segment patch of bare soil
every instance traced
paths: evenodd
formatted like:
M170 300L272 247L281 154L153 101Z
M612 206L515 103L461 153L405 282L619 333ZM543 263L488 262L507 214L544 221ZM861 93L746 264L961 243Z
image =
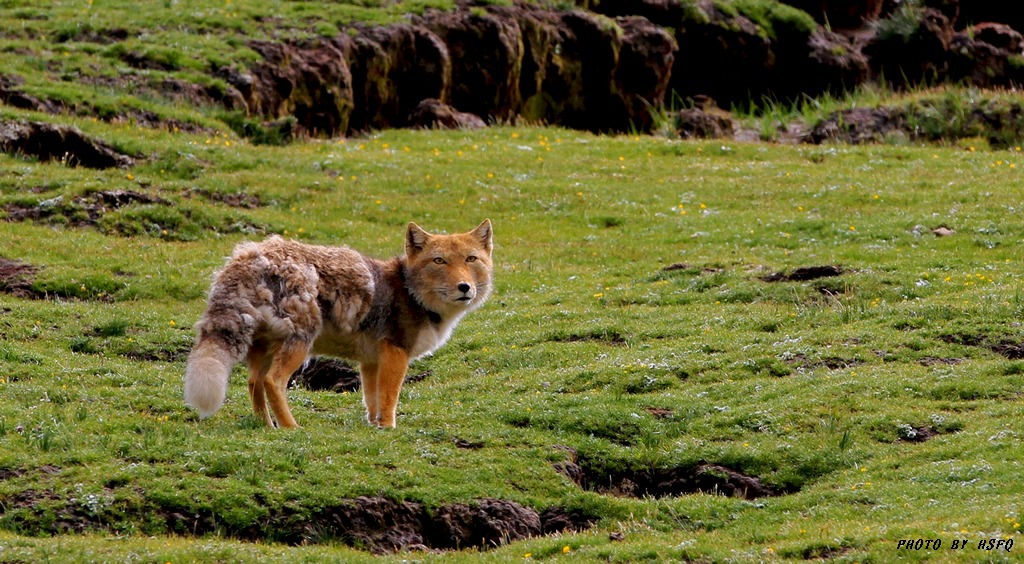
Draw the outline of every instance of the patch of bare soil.
M39 270L37 267L21 261L9 259L0 256L0 292L10 294L16 297L27 298L35 297L31 288L35 275Z
M924 442L937 436L941 433L933 426L925 426L915 427L907 425L899 428L898 432L900 441L917 443Z
M797 354L783 360L793 365L800 371L814 370L820 368L825 368L829 370L835 370L851 368L864 364L865 360L854 358L830 357L822 357L817 359L813 359L804 354Z
M127 206L148 204L171 205L168 201L162 198L131 190L107 190L75 197L67 200L62 195L33 205L13 203L7 205L3 208L7 215L7 221L12 222L32 221L40 223L58 223L74 227L96 227L102 216L110 211Z
M224 204L234 208L253 209L263 207L266 205L258 195L242 193L224 193L211 190L197 188L191 191L209 201Z
M761 281L770 282L808 281L823 278L839 276L845 273L841 266L833 265L824 265L822 266L800 267L788 273L784 272L777 272L761 277Z
M624 336L616 330L596 330L588 332L579 332L564 334L556 334L547 339L552 342L596 342L619 346L624 345L628 342Z
M953 366L961 363L966 359L951 357L929 357L920 358L919 363L924 366L928 367L937 366Z
M985 335L961 334L947 334L939 336L940 340L948 343L968 346L985 348L1006 358L1012 360L1019 360L1024 359L1024 342L1006 337L994 337Z

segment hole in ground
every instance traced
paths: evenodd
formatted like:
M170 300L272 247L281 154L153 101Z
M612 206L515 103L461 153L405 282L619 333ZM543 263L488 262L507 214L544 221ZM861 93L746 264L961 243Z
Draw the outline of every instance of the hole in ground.
M639 498L648 497L666 497L700 493L721 495L751 499L789 494L794 491L779 489L763 483L759 477L747 475L722 465L702 462L693 465L667 468L645 468L626 470L609 470L597 461L577 460L576 452L568 447L558 447L568 453L568 460L554 464L555 469L584 489L608 495Z

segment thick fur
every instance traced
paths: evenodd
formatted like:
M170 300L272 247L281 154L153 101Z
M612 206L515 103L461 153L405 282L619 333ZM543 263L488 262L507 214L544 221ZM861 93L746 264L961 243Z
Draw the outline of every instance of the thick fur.
M492 293L492 228L487 219L471 232L453 235L433 235L411 222L406 231L406 254L386 261L367 257L347 247L313 246L274 236L260 243L241 243L213 280L206 311L196 324L197 340L188 360L185 377L185 401L205 419L219 410L225 400L230 372L235 364L244 360L249 367L249 395L256 414L271 426L297 427L284 395L290 376L313 354L343 357L359 362L367 420L375 426L394 427L399 393L410 361L442 346L462 316L480 306Z

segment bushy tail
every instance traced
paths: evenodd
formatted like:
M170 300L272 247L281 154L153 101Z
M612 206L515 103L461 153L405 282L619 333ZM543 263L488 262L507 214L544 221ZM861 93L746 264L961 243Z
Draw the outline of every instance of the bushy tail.
M209 417L218 411L225 401L230 373L237 360L225 344L214 338L201 334L188 359L185 376L184 393L185 403L198 411L201 419Z

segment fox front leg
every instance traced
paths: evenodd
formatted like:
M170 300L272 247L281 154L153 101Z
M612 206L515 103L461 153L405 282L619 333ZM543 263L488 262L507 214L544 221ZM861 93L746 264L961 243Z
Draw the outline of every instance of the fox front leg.
M396 426L396 420L397 406L401 388L408 369L409 353L405 350L385 342L381 344L380 359L380 366L378 374L377 387L379 418L376 425L385 428L392 428Z

